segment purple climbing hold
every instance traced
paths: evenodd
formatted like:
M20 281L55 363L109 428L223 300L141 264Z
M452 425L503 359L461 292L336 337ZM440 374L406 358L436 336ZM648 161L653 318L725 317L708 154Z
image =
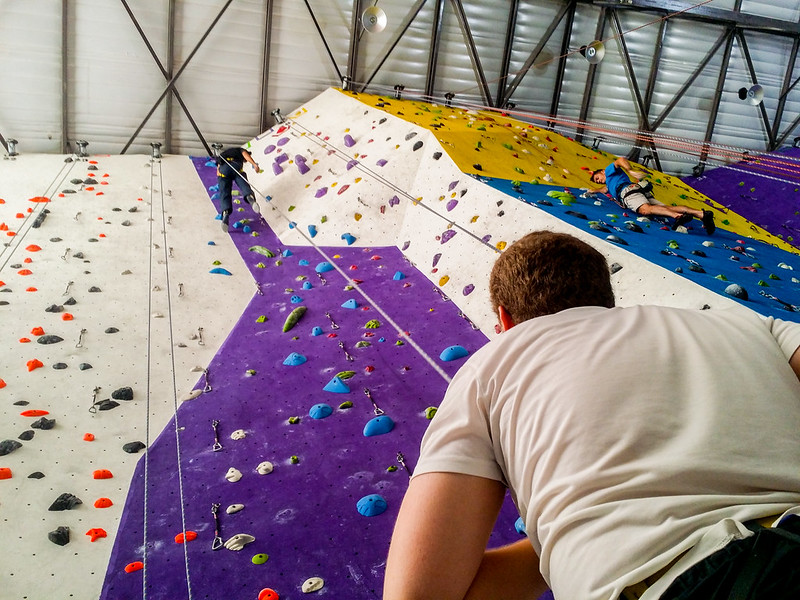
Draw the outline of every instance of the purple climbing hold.
M382 167L386 165L388 161L385 159L379 159L376 163L377 166Z
M294 159L296 163L304 163L306 162L306 158L304 156L297 154Z
M456 181L451 182L448 187L448 191L452 191L457 185L459 181L458 180L454 180Z
M296 161L296 164L297 168L301 175L303 175L309 172L311 168L307 166L305 162Z
M470 284L464 287L462 292L464 296L466 296L470 294L474 291L475 287L474 284Z
M398 204L399 204L400 201L396 194L388 201L388 202L390 206L394 206Z
M265 147L264 152L265 155L270 153L274 151L276 147L275 145L269 145Z
M458 200L452 199L447 203L446 208L448 211L452 211L457 205L458 204Z
M279 175L284 171L278 162L273 162L272 167L273 171L275 175Z
M401 251L406 251L410 246L410 241L406 241L403 245Z
M455 236L457 232L455 230L449 229L442 233L441 238L441 244L444 244Z
M432 262L432 269L434 266L435 268L438 263L442 255L442 253L438 253L434 255Z
M348 133L344 137L344 143L348 148L354 146L356 142L355 141Z
M284 137L280 139L279 139L277 143L278 146L282 146L288 143L289 139L288 137Z
M322 187L317 190L315 194L315 198L320 198L327 194L328 188L326 187Z
M289 160L289 158L287 154L283 153L275 158L275 162L279 164L281 164Z
M348 171L357 165L358 165L358 161L356 159L352 159L347 163L346 168Z
M480 240L484 243L488 243L491 239L491 234L487 234Z

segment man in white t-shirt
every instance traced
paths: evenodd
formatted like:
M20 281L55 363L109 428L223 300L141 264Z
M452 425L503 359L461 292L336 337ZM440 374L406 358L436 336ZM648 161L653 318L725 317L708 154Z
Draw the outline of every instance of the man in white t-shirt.
M420 458L398 516L387 563L383 600L536 599L550 587L557 600L610 600L636 598L649 586L644 599L800 598L800 517L786 516L800 509L800 325L761 317L744 308L705 311L651 306L615 308L607 263L599 251L569 235L535 231L509 247L494 264L489 292L504 333L474 354L456 374L423 440ZM501 549L485 550L507 488L526 526L527 537ZM762 534L756 520L782 526ZM770 591L738 596L729 590L752 589ZM772 551L774 539L788 548Z

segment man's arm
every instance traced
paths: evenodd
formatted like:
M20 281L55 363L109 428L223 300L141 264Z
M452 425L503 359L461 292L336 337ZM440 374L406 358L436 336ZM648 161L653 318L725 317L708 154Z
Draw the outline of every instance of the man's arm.
M800 379L800 348L797 348L789 360L789 364L793 370L799 381Z
M627 159L623 157L619 157L614 161L614 165L626 171L630 175L639 180L645 177L646 173L639 171L633 170L631 164Z
M498 550L484 551L505 495L505 488L500 482L480 477L453 473L427 473L412 479L399 513L389 553L384 588L384 600L424 600L535 599L547 589L538 571L538 558L527 539Z

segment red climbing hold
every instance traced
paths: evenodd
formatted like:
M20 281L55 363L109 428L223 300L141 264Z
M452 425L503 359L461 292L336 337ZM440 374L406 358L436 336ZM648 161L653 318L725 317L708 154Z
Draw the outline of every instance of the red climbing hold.
M41 250L41 247L37 245L33 244L32 244L28 246L27 245L26 250L30 252L37 252Z
M29 287L24 291L29 292L34 292L38 291L38 289L34 287Z
M7 385L5 381L1 378L0 379L0 389L4 388Z
M132 573L144 569L144 564L140 561L136 561L126 565L124 569L126 573Z
M175 543L180 544L184 543L184 539L187 542L195 540L197 537L197 533L194 531L186 531L185 537L183 531L175 536Z
M21 343L30 343L31 341L29 338L23 337L19 339L20 344Z
M49 414L49 412L45 410L32 409L21 412L21 416L30 417L38 417L43 416Z
M41 202L50 202L50 199L46 197L42 196L39 196L35 197L29 199L31 200L28 201L40 203Z
M31 331L32 336L33 335L40 336L44 335L45 332L43 328L39 326L35 326Z
M62 317L60 318L65 321L69 321L74 319L73 315L70 313L63 313Z
M258 596L258 600L279 600L279 595L273 590L269 588L265 588L260 591Z
M94 542L98 539L107 537L107 534L105 530L101 528L93 528L85 533L90 536L90 542Z
M367 365L364 370L365 370L366 373L370 373L374 371L375 369L375 367L371 365Z
M8 479L12 478L12 472L10 468L9 468L4 467L0 468L0 480L4 479Z
M37 359L33 359L28 361L27 361L26 365L29 372L30 372L36 369L44 366L42 362Z
M94 434L90 433L85 433L82 440L90 442L95 440L95 438Z
M103 497L96 500L94 504L95 508L107 508L112 506L113 502L108 498Z
M110 470L104 469L100 469L93 471L93 479L109 479L114 477Z
M32 271L28 269L20 269L18 272L19 275L24 276L31 275L32 273Z
M31 264L32 263L32 259L30 257L26 257L23 262L27 264Z

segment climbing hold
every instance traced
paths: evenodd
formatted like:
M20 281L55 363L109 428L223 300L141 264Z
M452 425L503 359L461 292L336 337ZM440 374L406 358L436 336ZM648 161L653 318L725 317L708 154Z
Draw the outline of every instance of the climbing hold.
M40 360L36 359L32 359L32 360L27 361L26 365L29 372L31 372L36 369L44 366L42 362Z
M283 326L282 331L285 333L291 330L297 323L305 313L307 311L307 307L303 306L299 306L292 311L287 317Z
M20 413L21 416L30 417L34 417L41 416L49 414L49 412L45 410L34 409L30 409Z
M440 359L447 362L456 360L468 356L469 352L463 347L459 345L454 345L446 348L442 351L440 355Z
M734 283L727 286L724 291L727 294L735 298L742 300L748 300L748 294L745 288L739 285Z
M228 471L226 472L225 479L230 482L236 482L240 480L242 476L242 473L234 467L230 467Z
M348 245L352 245L356 240L354 236L349 233L346 233L342 234L341 239L345 240Z
M48 539L55 544L60 546L64 546L69 543L70 539L70 531L69 527L65 526L60 526L52 532L48 532Z
M37 340L38 343L44 345L58 343L64 340L60 336L49 334L51 335L44 335L38 334L41 336ZM42 329L40 328L34 328L37 329Z
M249 251L261 254L269 258L276 257L275 253L268 249L263 246L257 245L249 247Z
M225 548L234 551L239 551L246 545L255 541L255 537L251 535L241 533L233 536L226 541L224 545Z
M284 365L291 366L297 366L302 364L306 362L308 358L298 353L294 352L289 354L283 362Z
M107 537L107 534L105 530L101 528L93 528L86 532L86 535L90 536L90 542L94 542L98 539Z
M218 274L231 276L233 274L227 270L223 268L218 267L209 271L209 273L214 274Z
M93 479L109 479L114 477L110 470L106 469L100 469L93 471Z
M293 295L292 297L291 295L290 302L293 304L298 304L302 302L303 298L297 295Z
M263 553L259 553L259 554L254 555L251 560L252 563L258 565L263 564L267 561L269 557L268 555Z
M0 480L8 479L12 478L12 472L10 468L4 467L0 467Z
M141 561L135 561L130 563L125 566L124 571L129 574L143 569L145 564Z
M239 512L245 508L244 504L236 503L237 504L232 504L227 507L226 510L226 514L230 515Z
M388 505L385 499L381 496L377 494L372 494L362 497L357 503L357 510L361 515L370 517L379 515L386 511Z
M59 511L70 510L76 506L77 506L83 503L78 497L68 493L63 493L49 506L48 511Z
M316 326L312 328L312 335L314 336L318 336L323 334L323 331L321 327L317 326Z
M388 433L393 430L395 423L391 418L385 415L375 417L366 423L362 434L366 437L371 437Z
M323 273L328 272L333 270L334 268L332 264L326 261L320 263L315 267L315 271L318 273Z
M401 280L406 278L406 275L400 271L397 271L394 275L392 279L396 281Z
M133 441L135 442L130 442L123 445L122 449L127 453L132 454L137 453L141 450L146 448L146 445L140 441Z
M21 447L23 447L21 443L15 440L5 440L0 443L0 456L4 456L12 452Z
M246 434L245 430L241 429L239 429L234 431L230 434L230 438L233 440L240 440L245 438Z
M440 243L443 244L450 240L451 239L455 236L457 232L455 230L449 229L442 233Z
M95 440L95 438L94 434L90 433L86 433L85 435L84 433L83 439L84 441L88 441L90 442Z
M380 327L381 325L380 321L376 319L372 319L365 324L365 328L368 329L375 329Z
M108 498L103 497L97 499L94 504L95 508L107 508L113 505L113 502Z
M350 389L348 385L344 383L340 377L334 376L331 381L327 383L323 389L326 391L334 393L349 393Z
M277 592L270 588L263 588L259 593L257 600L279 600L279 596Z
M304 581L301 587L302 593L311 593L320 590L324 585L324 580L319 577L312 577Z
M256 471L261 475L271 474L274 469L273 463L269 461L263 461L256 467Z
M315 405L310 408L309 412L309 416L314 419L324 419L332 414L333 410L330 406L324 403L320 403Z
M351 309L357 309L359 306L358 302L354 299L351 298L344 302L341 306L341 307Z
M192 541L196 539L198 535L195 531L186 531L185 534L182 532L176 535L174 539L176 544L181 544Z

